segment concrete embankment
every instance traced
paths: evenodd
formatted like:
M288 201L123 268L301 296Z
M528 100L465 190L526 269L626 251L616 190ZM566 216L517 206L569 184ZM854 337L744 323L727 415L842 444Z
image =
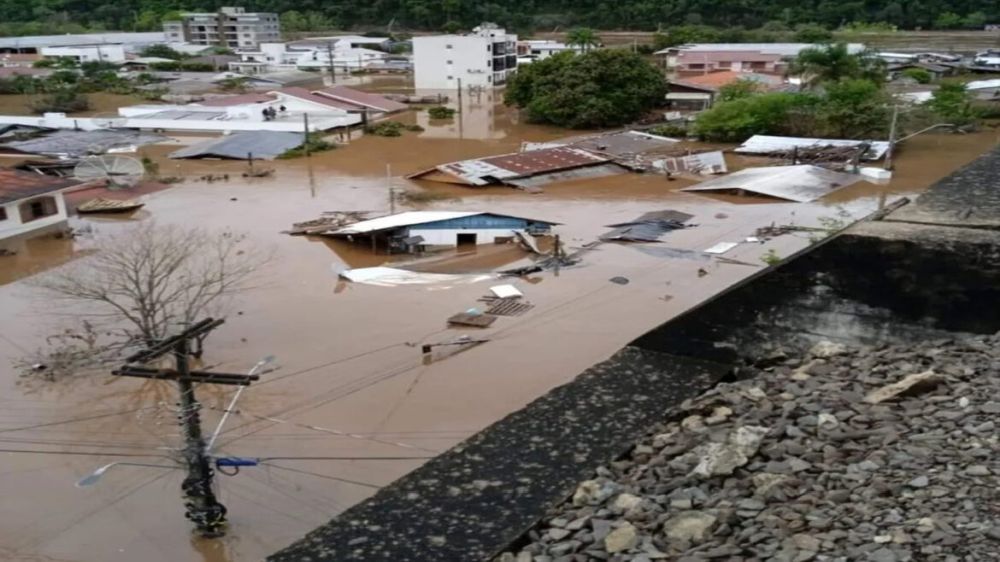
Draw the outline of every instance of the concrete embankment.
M699 395L752 361L802 352L823 339L852 345L909 344L943 336L992 333L1000 327L1000 250L1000 236L992 229L1000 224L1000 151L994 151L933 187L910 208L900 209L882 221L855 226L833 240L735 286L702 305L644 335L612 357L404 477L270 559L276 561L317 559L348 560L483 560L496 555L522 537L552 508L570 496L595 468L621 458L654 424L663 422L687 399Z

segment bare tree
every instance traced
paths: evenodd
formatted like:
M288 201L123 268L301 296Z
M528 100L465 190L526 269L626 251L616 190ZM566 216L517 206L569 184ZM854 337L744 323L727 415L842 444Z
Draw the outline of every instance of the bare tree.
M93 255L38 278L31 284L44 290L54 299L69 304L83 305L80 315L87 321L112 325L123 330L131 342L144 344L161 339L204 316L224 314L234 295L250 288L260 266L267 262L267 256L248 247L244 236L228 232L217 233L149 222L108 235L100 236L95 240Z

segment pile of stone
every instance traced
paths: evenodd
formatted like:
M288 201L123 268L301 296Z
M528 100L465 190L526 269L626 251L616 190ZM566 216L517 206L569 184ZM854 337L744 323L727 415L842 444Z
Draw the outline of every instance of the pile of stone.
M851 349L824 341L801 358L779 358L740 382L723 384L682 406L682 412L672 421L659 426L624 459L596 469L595 478L581 483L570 500L554 509L538 527L528 533L526 545L499 558L505 562L758 560L800 562L811 560L900 562L911 560L979 561L1000 559L1000 448L997 425L1000 408L1000 337L985 337L950 341L925 342L918 346Z

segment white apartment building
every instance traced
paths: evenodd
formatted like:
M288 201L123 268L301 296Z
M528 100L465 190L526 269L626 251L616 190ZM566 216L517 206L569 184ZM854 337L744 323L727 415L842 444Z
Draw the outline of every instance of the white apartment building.
M163 22L163 28L168 42L184 42L202 45L216 45L232 49L249 48L256 48L260 43L280 41L280 24L277 14L266 12L247 12L241 7L223 7L216 13L183 13L181 21Z
M458 87L500 87L517 68L517 36L510 34L493 24L484 23L467 35L450 35L413 37L413 55L416 89L454 89Z
M82 63L98 61L120 63L126 61L125 50L123 44L110 44L102 43L97 44L66 46L59 46L41 47L38 53L44 57L55 58L70 58Z
M519 58L519 64L528 61L543 60L561 52L568 51L572 51L580 53L584 51L583 47L578 45L571 45L551 40L528 40L518 42L517 47L517 51Z
M327 45L308 47L294 47L288 43L262 43L256 50L244 50L239 53L242 60L228 64L230 69L248 74L255 74L276 71L299 69L306 70L327 70L331 64L331 56L334 68L338 71L348 71L361 69L371 64L385 61L389 55L382 51L364 48L354 48L349 41L338 40Z

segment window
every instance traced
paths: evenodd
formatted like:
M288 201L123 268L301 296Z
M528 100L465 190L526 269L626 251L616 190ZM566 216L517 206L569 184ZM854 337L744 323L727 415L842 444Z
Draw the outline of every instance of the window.
M699 63L693 63L688 65L688 68L692 70L701 70L705 69L705 64Z
M453 80L453 76L449 76L451 75L447 76L447 80Z
M56 201L53 197L39 197L20 204L19 209L22 223L27 223L39 219L54 215L58 213L58 209Z
M2 207L0 207L0 221L8 220L7 219L7 215L6 208Z

